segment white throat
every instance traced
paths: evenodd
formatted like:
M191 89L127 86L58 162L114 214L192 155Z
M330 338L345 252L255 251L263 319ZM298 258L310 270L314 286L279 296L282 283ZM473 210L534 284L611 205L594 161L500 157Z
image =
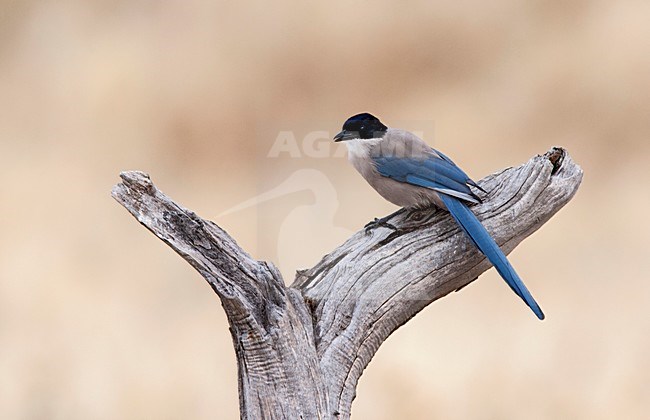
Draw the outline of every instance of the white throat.
M346 141L345 143L348 149L349 154L349 158L364 158L368 156L372 148L383 140L382 138L374 138L370 139L355 139Z

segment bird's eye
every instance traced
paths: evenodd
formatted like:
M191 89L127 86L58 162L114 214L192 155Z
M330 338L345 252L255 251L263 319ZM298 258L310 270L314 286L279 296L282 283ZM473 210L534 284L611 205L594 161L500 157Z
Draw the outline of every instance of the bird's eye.
M364 130L365 128L365 126L363 125L361 125L360 130Z

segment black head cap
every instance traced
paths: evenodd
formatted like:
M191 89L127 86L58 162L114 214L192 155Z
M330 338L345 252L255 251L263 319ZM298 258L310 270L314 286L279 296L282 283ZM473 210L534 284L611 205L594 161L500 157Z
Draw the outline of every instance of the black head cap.
M351 117L344 123L342 131L334 137L334 141L341 141L357 139L363 139L380 138L384 135L388 128L376 117L368 113L361 113Z

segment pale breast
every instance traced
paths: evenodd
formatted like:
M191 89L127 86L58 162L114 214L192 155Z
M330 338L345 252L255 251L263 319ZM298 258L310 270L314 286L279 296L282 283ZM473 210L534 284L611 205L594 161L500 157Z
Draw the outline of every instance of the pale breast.
M397 148L387 143L385 139L376 139L354 140L346 142L349 161L371 186L383 197L390 202L402 207L427 207L433 205L442 206L442 202L435 191L425 188L397 181L379 174L371 157L384 156L399 156L404 153L404 157L418 156L428 151L429 147L416 137L417 141L407 147L399 147L410 141L396 143ZM412 136L409 132L403 132Z

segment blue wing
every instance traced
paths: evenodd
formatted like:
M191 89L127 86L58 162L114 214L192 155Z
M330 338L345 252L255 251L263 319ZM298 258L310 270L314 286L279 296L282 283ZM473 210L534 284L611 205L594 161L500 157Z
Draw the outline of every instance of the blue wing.
M541 309L494 240L473 213L462 200L472 202L480 202L478 198L471 190L468 185L475 185L463 171L459 168L448 158L438 152L442 158L432 155L426 159L401 158L397 157L385 156L374 158L377 169L382 176L389 177L397 181L432 189L438 192L441 199L452 216L478 249L486 256L509 286L531 309L540 320L545 317Z
M432 154L425 158L405 158L393 156L381 156L372 158L380 175L399 181L435 190L439 192L454 196L463 200L475 203L479 203L481 199L470 190L469 185L480 187L446 156L434 150Z

